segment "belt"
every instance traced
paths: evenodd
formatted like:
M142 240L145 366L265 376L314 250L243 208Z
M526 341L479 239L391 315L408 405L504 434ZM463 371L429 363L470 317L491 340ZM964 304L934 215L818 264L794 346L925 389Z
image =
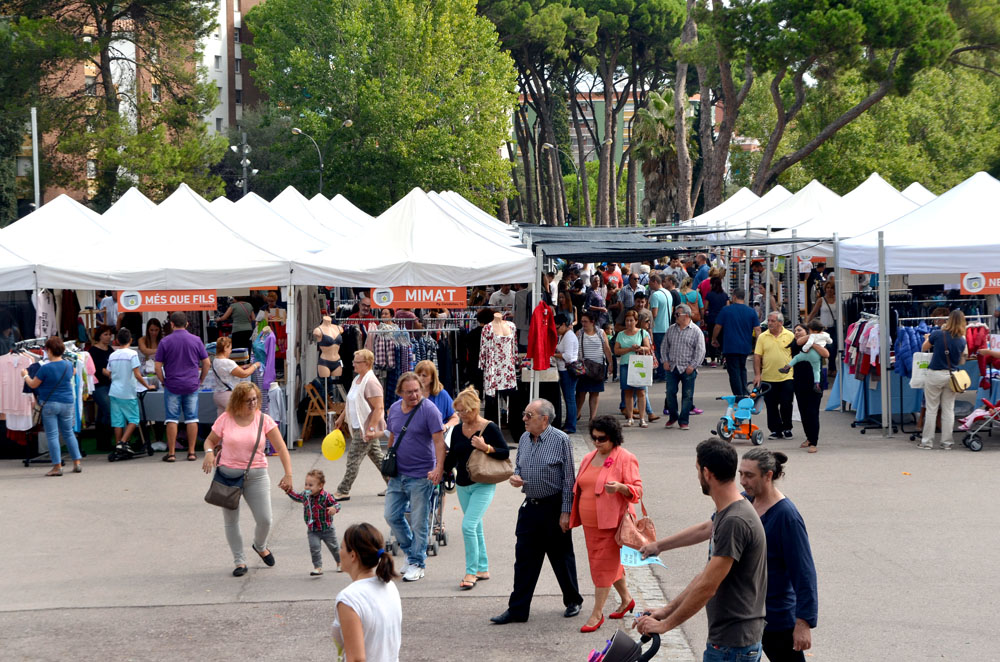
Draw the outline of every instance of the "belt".
M561 493L557 493L546 497L538 498L526 498L525 501L533 505L543 505L555 500L556 499L560 499L560 502L562 497Z

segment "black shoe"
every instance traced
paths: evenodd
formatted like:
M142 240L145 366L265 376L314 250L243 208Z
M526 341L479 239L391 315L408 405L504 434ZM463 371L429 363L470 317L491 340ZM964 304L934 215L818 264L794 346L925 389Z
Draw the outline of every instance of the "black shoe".
M787 430L783 432L783 436L785 439L789 439L793 438L793 433L791 430Z
M252 547L257 554L260 556L267 566L275 566L275 560L272 553L270 551L265 555L252 544Z
M248 570L246 566L238 566L232 571L233 576L237 577L241 577L247 574Z
M768 435L767 439L771 440L775 440L784 438L783 434L779 432L773 432Z
M572 604L567 607L564 613L564 618L570 618L578 615L581 611L581 604Z
M514 618L508 610L505 610L502 614L490 618L492 623L500 625L511 623L517 623L526 622L527 619Z

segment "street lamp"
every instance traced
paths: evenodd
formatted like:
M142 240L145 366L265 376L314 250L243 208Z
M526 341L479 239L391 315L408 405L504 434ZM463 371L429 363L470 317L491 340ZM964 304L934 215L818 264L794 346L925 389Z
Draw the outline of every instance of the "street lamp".
M323 188L323 170L324 166L322 153L316 141L308 134L296 127L291 129L291 131L294 135L302 135L308 138L313 144L317 152L319 160L319 192L322 196Z
M241 142L239 146L233 145L229 148L241 157L240 164L243 170L243 180L238 184L241 184L243 197L247 194L249 181L248 170L251 163L247 156L251 152L251 148L247 143L247 135L244 130L241 134ZM255 175L258 170L253 170Z
M581 177L579 165L574 162L572 155L563 149L557 147L550 143L547 142L542 144L543 149L553 150L554 149L568 156L577 176L576 194L577 202L577 223L581 225Z

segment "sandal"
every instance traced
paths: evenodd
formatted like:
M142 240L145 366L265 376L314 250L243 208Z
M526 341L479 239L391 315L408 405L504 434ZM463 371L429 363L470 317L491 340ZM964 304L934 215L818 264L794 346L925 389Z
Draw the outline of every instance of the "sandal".
M59 468L54 468L45 474L46 477L57 477L63 475L63 471Z
M337 501L346 501L350 500L350 495L348 494L344 494L336 493L335 492L334 497Z
M461 590L471 590L475 586L478 581L473 575L466 575L466 577L472 576L475 578L470 581L470 580L463 578L459 585Z
M817 446L810 446L807 452L810 453L816 453L819 451L818 450Z
M175 454L168 454L164 456L163 455L162 461L172 463L176 461L176 457Z
M809 447L810 443L807 441L803 441L801 445L800 443L800 448L805 448Z
M476 577L477 581L486 581L490 579L490 575L483 576L477 573Z
M195 461L197 460L197 456L195 452L189 452L187 455L187 460L190 461Z

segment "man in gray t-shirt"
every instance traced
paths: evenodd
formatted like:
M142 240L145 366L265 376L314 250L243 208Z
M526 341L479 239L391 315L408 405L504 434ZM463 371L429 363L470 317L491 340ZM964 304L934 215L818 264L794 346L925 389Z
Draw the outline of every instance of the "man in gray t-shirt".
M697 468L703 493L713 499L716 509L713 519L708 565L668 606L649 613L638 620L637 628L641 634L667 632L677 627L705 606L708 618L709 633L703 662L720 662L731 659L753 661L762 659L761 641L764 625L767 576L766 561L766 539L762 524L752 505L744 499L735 480L738 461L737 453L730 444L717 439L708 439L697 446Z

